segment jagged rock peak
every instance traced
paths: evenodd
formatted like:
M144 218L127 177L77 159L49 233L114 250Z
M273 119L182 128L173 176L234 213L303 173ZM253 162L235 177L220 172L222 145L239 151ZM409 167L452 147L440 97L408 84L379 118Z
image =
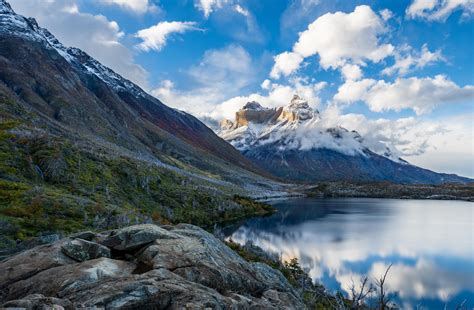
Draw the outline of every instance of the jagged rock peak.
M316 110L315 112L309 105L308 102L296 94L295 94L290 102L290 104L284 108L278 120L299 121L304 121L312 119L320 113Z
M290 106L309 106L307 101L301 98L299 95L295 94L292 99L290 103Z
M9 3L4 0L0 0L0 14L9 14L14 13Z
M227 130L232 128L233 126L234 128L234 124L231 120L227 119L223 119L220 123L220 128L223 130Z
M252 102L248 102L243 106L242 110L252 110L257 111L266 110L266 108L262 107L261 104L255 101L250 101Z

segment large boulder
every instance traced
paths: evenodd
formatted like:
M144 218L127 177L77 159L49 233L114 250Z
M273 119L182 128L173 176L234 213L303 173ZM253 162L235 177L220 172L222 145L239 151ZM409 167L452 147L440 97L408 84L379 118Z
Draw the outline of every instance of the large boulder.
M62 240L55 243L46 245L39 246L29 250L20 253L1 262L0 263L0 297L3 288L13 283L29 278L42 271L52 268L76 263L76 261L64 254L61 249L63 244L69 240Z
M138 261L155 269L164 268L170 270L188 280L202 284L222 292L229 290L239 292L245 291L255 296L260 294L272 284L262 281L257 277L255 268L220 241L210 234L195 226L186 224L179 224L169 232L175 237L167 239L157 239L149 246L142 251L138 256Z
M130 276L136 267L134 263L106 258L100 258L89 261L65 266L54 267L36 274L26 279L13 283L6 288L3 293L3 298L9 300L16 299L20 299L24 296L39 293L46 296L65 297L70 295L77 291L84 290L88 290L95 284L104 282L110 279L116 279ZM90 291L89 294L94 294L94 291Z
M63 253L72 258L80 262L81 262L102 257L111 257L111 253L110 249L102 245L89 241L81 239L74 239L67 242L61 247Z
M38 247L12 257L0 263L0 307L18 307L28 309L49 309L53 307L66 309L89 308L124 309L305 309L302 300L281 273L264 264L249 263L212 235L201 229L191 225L182 224L175 226L138 225L100 234L87 234L94 242L81 239L63 239L51 245Z
M152 242L157 239L171 239L174 237L168 231L158 226L150 224L144 224L127 227L113 232L106 239L102 241L102 244L112 249L122 251L128 251L136 249L141 247L147 244Z

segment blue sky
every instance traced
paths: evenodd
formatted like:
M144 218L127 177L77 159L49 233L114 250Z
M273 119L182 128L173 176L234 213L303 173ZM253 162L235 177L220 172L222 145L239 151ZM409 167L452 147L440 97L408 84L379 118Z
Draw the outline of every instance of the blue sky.
M329 125L339 125L360 131L364 135L382 141L413 163L439 171L456 173L474 177L473 119L474 115L474 26L473 22L474 4L473 0L388 0L384 1L322 0L98 0L10 0L12 6L18 13L36 18L65 44L79 47L121 74L134 81L168 105L190 112L205 120L228 118L248 100L256 100L269 107L286 105L294 93L300 94L319 110Z

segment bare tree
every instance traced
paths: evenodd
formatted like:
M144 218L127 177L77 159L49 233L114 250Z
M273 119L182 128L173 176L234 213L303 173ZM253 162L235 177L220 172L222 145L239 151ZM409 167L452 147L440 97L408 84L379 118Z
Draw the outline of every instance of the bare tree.
M367 276L362 279L361 279L358 289L356 286L353 280L352 283L350 290L351 298L351 309L357 309L362 305L364 304L366 298L370 295L376 291L376 289L373 285L368 283L368 278Z
M386 290L385 289L385 284L387 276L388 273L393 264L390 264L381 278L376 280L376 285L378 288L378 309L381 310L389 309L388 304L390 300L390 298L387 294Z

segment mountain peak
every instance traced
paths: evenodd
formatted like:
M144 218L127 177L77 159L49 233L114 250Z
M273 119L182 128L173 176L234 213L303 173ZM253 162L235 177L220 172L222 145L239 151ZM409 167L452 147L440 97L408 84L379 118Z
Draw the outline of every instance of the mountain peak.
M287 120L291 122L296 121L306 121L315 118L319 113L318 111L314 111L309 105L308 102L296 94L295 94L290 102L290 104L285 107L279 117L280 120Z
M248 102L243 106L242 110L250 110L259 111L267 109L263 107L262 108L261 104L255 101L250 101L252 102Z
M14 12L11 7L9 3L4 0L0 0L0 14L9 14L14 13Z

